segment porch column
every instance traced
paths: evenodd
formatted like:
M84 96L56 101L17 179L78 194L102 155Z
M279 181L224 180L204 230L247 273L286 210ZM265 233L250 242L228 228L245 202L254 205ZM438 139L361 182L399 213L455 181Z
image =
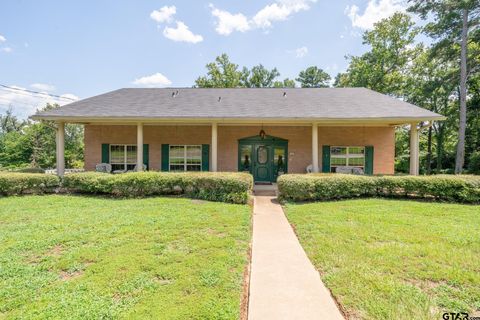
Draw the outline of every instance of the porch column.
M318 149L318 125L319 124L316 123L312 124L312 166L313 166L312 171L313 173L317 173L319 172L319 168Z
M211 162L211 171L216 172L217 170L217 131L218 127L217 123L212 123L211 130L211 153L212 157Z
M57 124L56 139L56 163L57 175L61 177L64 176L65 169L64 148L64 144L65 126L64 122L58 122Z
M136 163L137 172L139 172L143 171L143 123L137 123L137 165Z
M417 126L417 123L413 123L411 124L410 133L410 175L418 175L419 173L419 138Z

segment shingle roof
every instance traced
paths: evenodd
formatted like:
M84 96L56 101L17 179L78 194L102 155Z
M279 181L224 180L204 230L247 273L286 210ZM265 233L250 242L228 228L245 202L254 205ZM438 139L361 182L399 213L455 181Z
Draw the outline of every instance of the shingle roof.
M40 112L33 116L34 119L90 119L139 119L240 119L321 120L344 120L348 119L369 120L383 119L442 120L443 116L391 97L365 88L300 88L296 89L270 88L201 89L195 88L162 89L156 88L125 88L81 100L61 107L57 109Z

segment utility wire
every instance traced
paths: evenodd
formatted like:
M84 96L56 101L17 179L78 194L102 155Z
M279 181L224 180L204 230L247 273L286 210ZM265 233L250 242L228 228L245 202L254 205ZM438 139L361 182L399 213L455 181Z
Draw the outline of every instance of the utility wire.
M65 99L73 101L77 101L76 100L72 98L64 97L57 95L47 93L43 92L36 91L25 89L17 88L1 84L0 83L0 87L6 88L12 90L18 91L31 93L33 94L44 95L57 98L60 99Z

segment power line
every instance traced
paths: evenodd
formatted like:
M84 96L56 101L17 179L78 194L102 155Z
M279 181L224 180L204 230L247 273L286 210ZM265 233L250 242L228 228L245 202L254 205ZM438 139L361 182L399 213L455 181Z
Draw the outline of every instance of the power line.
M12 90L31 93L33 94L44 95L57 98L60 99L65 99L73 101L75 101L77 100L72 98L56 95L43 92L36 91L25 89L13 87L1 84L0 83L0 87L6 88Z

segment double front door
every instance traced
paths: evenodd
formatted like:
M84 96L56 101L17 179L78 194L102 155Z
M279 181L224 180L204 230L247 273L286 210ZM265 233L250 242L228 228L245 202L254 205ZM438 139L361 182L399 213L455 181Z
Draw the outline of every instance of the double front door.
M259 139L255 137L239 140L239 171L249 171L253 176L255 182L275 182L278 176L287 172L287 162L286 158L287 150L287 144L286 140L270 137L263 139Z

